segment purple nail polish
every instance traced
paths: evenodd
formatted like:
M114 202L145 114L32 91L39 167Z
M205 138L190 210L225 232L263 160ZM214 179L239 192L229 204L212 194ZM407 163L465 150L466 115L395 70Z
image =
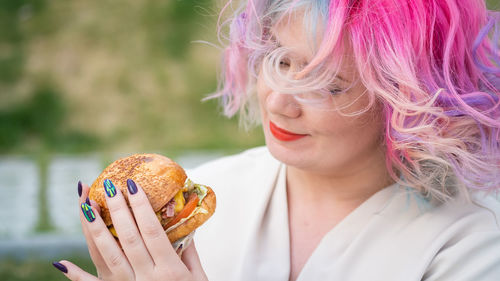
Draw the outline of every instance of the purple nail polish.
M78 181L78 194L80 198L82 194L82 185L81 181Z
M68 273L68 271L67 267L62 264L58 262L53 262L52 265L59 270L64 273Z
M137 193L137 187L134 181L130 179L127 179L127 186L130 193L130 194L134 195L133 194Z
M89 205L91 205L89 198L87 197L85 202Z

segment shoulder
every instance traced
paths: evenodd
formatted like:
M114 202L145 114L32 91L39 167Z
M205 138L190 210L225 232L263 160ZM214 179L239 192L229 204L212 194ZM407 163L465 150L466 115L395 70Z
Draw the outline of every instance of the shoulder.
M272 157L266 147L257 147L235 155L223 157L219 159L209 162L187 172L190 179L194 182L210 186L215 192L217 199L217 210L214 216L208 223L213 223L219 219L223 220L233 220L234 214L244 215L249 208L254 208L254 205L272 188L279 171L280 163Z
M222 183L227 182L237 177L241 177L250 176L255 173L264 170L276 168L279 166L279 162L274 158L272 157L266 146L262 147L258 147L247 150L238 154L224 157L208 162L186 172L193 181L203 183L208 185L212 184L216 185Z
M425 226L425 231L433 234L433 242L439 252L472 236L487 232L500 237L500 202L494 197L490 195L482 195L476 194L469 200L454 199L440 204L430 204L426 206L417 198L413 204L413 209L418 209L413 214L418 214L411 218L410 225L421 226ZM497 255L500 259L500 250Z
M500 280L500 203L493 196L485 196L477 197L470 201L451 200L440 204L432 204L417 192L407 188L395 188L387 190L389 200L382 210L377 210L376 215L366 228L367 233L381 233L376 240L358 249L370 255L371 259L391 261L398 266L389 268L383 267L373 267L374 272L382 272L388 276L396 277L388 280L415 280L408 277L413 276L419 280ZM374 235L365 235L366 240L372 239ZM404 255L400 250L404 248Z
M265 193L265 191L271 187L279 170L280 163L271 156L266 147L257 147L238 154L224 157L208 162L192 170L187 171L188 177L194 182L210 186L214 191L217 197L217 216L228 215L234 214L234 210L240 209L245 206L251 199L255 199Z
M401 187L397 187L390 190L388 202L378 214L386 218L388 223L395 224L400 223L406 226L419 225L433 230L436 235L441 235L453 233L453 230L464 230L457 232L463 234L474 231L481 231L485 230L500 231L500 201L492 195L488 195L476 193L471 198L471 200L454 199L444 202L430 202L418 192L409 188Z
M459 200L447 202L436 208L430 212L429 217L434 224L441 224L443 231L442 235L449 233L453 233L457 236L464 237L468 235L476 233L491 232L500 235L500 202L494 197L490 195L483 195L479 196L474 196L472 200L467 202Z
M432 222L441 224L441 229L435 240L436 252L422 280L500 280L500 202L492 196L476 197L472 202L450 202L434 210L430 217Z
M470 232L490 230L493 231L500 231L500 202L494 197L490 195L481 195L475 194L470 201L462 200L451 200L444 203L433 206L429 211L422 214L428 219L430 224L439 225L445 229L453 229L463 227L459 233L465 234Z

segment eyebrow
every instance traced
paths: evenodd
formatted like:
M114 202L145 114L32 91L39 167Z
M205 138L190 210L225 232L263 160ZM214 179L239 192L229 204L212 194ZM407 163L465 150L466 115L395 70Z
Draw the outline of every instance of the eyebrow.
M350 83L348 80L339 75L336 75L336 78L338 78L343 81L347 83Z
M281 43L280 42L277 38L272 31L269 31L270 35L271 33L271 38L270 36L269 41L274 42L276 42L278 46L278 47L282 47Z

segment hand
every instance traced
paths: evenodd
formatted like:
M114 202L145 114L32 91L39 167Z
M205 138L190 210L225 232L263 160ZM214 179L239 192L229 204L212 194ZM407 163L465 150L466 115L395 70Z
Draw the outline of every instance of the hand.
M99 279L83 270L69 261L60 261L58 267L70 280L86 281L95 280L207 280L193 242L185 249L181 260L173 248L169 240L157 218L143 190L137 184L137 192L133 194L129 191L128 197L132 211L131 213L119 188L116 188L116 194L112 197L106 196L106 201L114 226L119 238L123 251L104 223L100 215L99 207L95 202L91 201L91 209L95 217L94 221L88 221L80 209L80 218L91 258L96 267ZM89 192L89 187L82 184L82 194L80 198L80 204L84 204ZM64 266L67 272L64 273Z

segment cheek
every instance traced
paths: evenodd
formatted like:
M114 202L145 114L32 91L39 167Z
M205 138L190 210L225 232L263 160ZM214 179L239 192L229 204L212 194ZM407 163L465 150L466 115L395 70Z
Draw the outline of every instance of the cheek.
M264 82L264 79L262 78L262 74L259 74L257 81L257 86L256 88L257 92L257 96L261 114L265 115L265 109L264 111L265 106L265 102L269 92L270 92L270 90Z
M375 113L374 108L357 116L347 116L343 115L339 112L332 112L325 117L317 119L313 124L318 124L313 128L317 133L326 136L329 142L342 143L346 144L353 143L372 143L376 141L379 142L383 129L383 123L380 114ZM364 109L362 107L356 110ZM355 112L354 108L352 112Z
M381 122L382 118L382 114L377 105L370 105L370 99L365 87L359 86L353 88L349 93L335 98L335 114L330 123L336 128L352 132L354 134L365 135L371 135L375 132L379 132L383 127Z

